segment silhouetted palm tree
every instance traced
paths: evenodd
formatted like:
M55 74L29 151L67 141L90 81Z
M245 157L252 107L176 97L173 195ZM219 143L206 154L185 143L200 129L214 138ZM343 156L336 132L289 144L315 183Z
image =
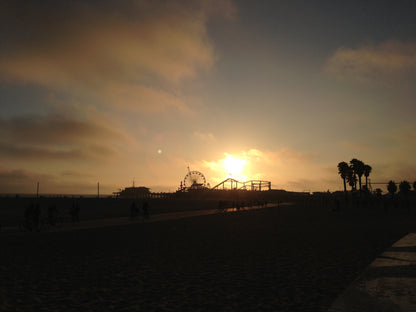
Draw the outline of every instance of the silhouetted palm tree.
M364 173L364 164L362 161L355 158L350 161L350 163L355 175L356 174L358 176L359 188L361 191L361 184L362 186L361 179L361 178Z
M364 166L364 175L366 179L365 182L366 189L368 190L368 178L372 170L372 167L366 164Z
M411 188L411 186L409 182L405 180L406 181L403 181L399 184L400 194L402 194L404 198L404 206L407 208L408 212L410 208L408 200L408 193L410 192Z
M409 192L411 189L410 183L407 181L402 181L399 185L400 192L406 197Z
M350 166L349 169L347 173L346 179L352 190L353 191L357 190L356 189L356 186L357 178L354 172Z
M413 188L415 192L416 190L416 180L413 184Z
M348 172L349 170L350 172L350 168L349 165L345 162L343 161L338 164L338 172L343 180L344 187L344 191L345 193L347 192L346 187L346 180Z
M397 188L397 186L395 182L391 180L392 181L389 181L387 188L388 191L392 196L393 199L395 192L396 194Z

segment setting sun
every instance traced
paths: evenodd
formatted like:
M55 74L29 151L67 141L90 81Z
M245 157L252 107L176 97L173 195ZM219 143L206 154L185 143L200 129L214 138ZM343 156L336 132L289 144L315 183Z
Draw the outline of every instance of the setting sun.
M223 167L226 173L227 174L233 177L237 176L241 176L244 168L247 163L245 160L233 157L232 155L227 155L227 156L223 161Z

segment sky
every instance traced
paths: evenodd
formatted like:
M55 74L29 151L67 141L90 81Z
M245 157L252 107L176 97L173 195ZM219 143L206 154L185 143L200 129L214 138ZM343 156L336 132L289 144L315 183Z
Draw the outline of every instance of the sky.
M128 0L124 1L4 1L0 3L0 193L35 193L38 181L41 194L95 194L100 182L100 193L108 194L132 185L149 187L153 191L176 191L189 169L201 172L212 187L228 177L244 180L257 179L271 181L272 188L306 192L343 190L343 183L337 172L337 163L357 158L372 167L370 178L373 183L416 181L416 1L245 1L241 0L161 1Z

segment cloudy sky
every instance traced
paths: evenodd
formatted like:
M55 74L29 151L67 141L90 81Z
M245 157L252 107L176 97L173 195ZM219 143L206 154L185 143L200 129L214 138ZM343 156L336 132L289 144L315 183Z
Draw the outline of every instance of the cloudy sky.
M337 173L337 163L357 158L372 166L372 182L416 180L416 1L245 1L241 0L163 1L28 1L8 0L0 2L0 193L34 193L39 180L41 193L95 193L99 181L102 193L111 193L132 184L148 186L154 191L175 191L189 169L202 172L212 187L230 175L245 179L271 180L273 188L300 191L342 190L342 181Z

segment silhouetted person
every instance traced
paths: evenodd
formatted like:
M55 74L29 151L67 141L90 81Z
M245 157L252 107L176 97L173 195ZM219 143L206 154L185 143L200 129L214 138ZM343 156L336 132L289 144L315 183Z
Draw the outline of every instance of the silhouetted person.
M144 201L142 206L143 212L143 219L148 219L149 217L149 205L147 201Z
M71 206L69 210L70 218L71 216L71 220L74 224L75 220L75 201L73 201Z
M139 208L136 203L137 202L133 201L130 206L130 216L132 220L137 218L139 213Z
M218 205L218 211L222 211L220 212L224 211L224 205L222 200L219 200Z
M339 211L340 209L340 202L336 197L335 202L335 206L334 211Z
M79 202L77 200L75 207L75 221L78 222L79 222L80 206Z
M24 226L27 230L32 231L33 229L33 222L34 204L32 203L26 207L24 214L24 222L25 222Z
M32 218L33 218L33 226L34 230L39 230L39 226L40 216L41 212L39 203L36 203L34 207Z
M345 199L345 207L349 208L350 206L350 202L348 197L346 194Z
M79 222L79 218L80 206L78 202L79 201L74 201L72 204L70 211L71 219L73 223L75 223Z
M47 212L48 216L48 223L52 226L54 226L56 224L58 212L57 208L55 204L54 204L50 206L49 207Z

